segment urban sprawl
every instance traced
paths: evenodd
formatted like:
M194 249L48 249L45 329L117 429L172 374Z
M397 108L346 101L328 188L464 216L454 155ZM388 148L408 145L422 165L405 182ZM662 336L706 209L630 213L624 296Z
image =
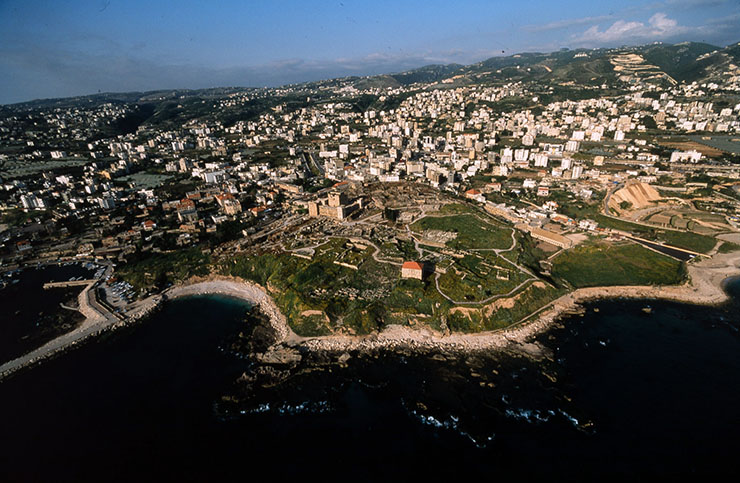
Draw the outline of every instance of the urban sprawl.
M685 264L733 248L740 218L740 70L735 66L710 80L678 81L646 62L639 50L615 49L599 53L610 61L615 78L612 84L562 80L557 83L521 77L496 78L496 70L403 84L379 77L342 79L275 88L142 93L133 101L95 96L61 104L50 101L1 107L0 123L0 255L5 271L31 264L79 260L112 266L96 283L98 298L121 319L137 301L196 276L237 276L265 286L298 334L368 333L389 324L422 325L442 332L496 329L517 322L574 287L631 284L670 284L682 282ZM504 71L548 68L512 62ZM588 61L591 51L578 51L571 62Z

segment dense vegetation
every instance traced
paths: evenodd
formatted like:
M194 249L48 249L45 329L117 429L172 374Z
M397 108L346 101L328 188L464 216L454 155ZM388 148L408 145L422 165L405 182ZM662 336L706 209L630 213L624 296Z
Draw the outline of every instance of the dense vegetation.
M449 247L460 249L503 249L511 247L511 229L485 222L471 214L462 214L453 216L435 217L429 216L421 219L411 225L412 231L423 232L430 230L435 230L456 233L458 237L446 243Z
M182 249L168 253L156 253L140 258L135 258L124 266L117 269L116 273L134 286L136 291L146 291L154 288L160 290L171 284L186 280L193 276L203 276L209 274L211 257L197 248Z
M716 244L716 240L712 237L684 231L668 230L662 230L658 228L632 223L598 214L593 217L599 224L599 226L621 230L630 232L644 238L668 244L676 247L698 252L703 253L708 253Z
M681 283L686 277L686 264L633 243L614 245L595 241L578 246L559 255L554 259L552 272L553 276L566 281L574 287L630 285L672 285Z

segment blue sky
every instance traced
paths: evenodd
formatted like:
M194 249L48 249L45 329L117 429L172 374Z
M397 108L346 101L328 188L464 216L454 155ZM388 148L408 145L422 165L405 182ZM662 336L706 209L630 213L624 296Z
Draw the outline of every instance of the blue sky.
M473 63L492 56L527 51L550 51L565 47L592 47L640 44L655 41L704 41L721 46L740 41L740 0L584 1L569 0L551 1L351 1L208 1L106 0L68 1L0 0L0 103L103 92L223 86L253 86L276 85L347 75L366 75L400 71L433 63Z

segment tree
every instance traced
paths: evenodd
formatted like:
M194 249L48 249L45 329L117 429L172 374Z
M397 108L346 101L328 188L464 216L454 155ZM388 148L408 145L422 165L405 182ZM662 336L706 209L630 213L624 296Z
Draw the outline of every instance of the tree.
M393 221L395 222L397 219L399 214L399 210L386 207L385 209L384 207L383 217L388 220Z
M651 116L646 116L642 119L644 126L648 129L657 129L657 124L653 117Z
M169 280L166 270L160 269L157 273L154 280L154 285L158 290L162 290L168 286Z

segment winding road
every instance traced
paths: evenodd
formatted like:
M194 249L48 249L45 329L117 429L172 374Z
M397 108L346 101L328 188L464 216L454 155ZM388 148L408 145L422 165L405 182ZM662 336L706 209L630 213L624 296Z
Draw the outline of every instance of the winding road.
M442 297L456 305L474 305L485 304L500 298L508 297L515 293L531 282L541 280L528 269L505 257L500 255L515 249L517 245L516 236L516 230L512 229L510 233L512 242L509 248L492 248L470 249L469 252L492 252L529 277L505 294L497 294L480 301L456 301L443 292L439 285L440 273L435 273L435 288ZM306 247L290 249L283 247L284 251L290 253L314 255L317 248L326 244L331 239L348 238L344 236L329 236L326 240ZM381 249L373 242L364 238L361 240L374 249L372 257L376 262L401 267L403 263L396 261L379 257ZM437 253L421 247L419 240L410 229L407 223L405 228L408 235L413 241L415 250L420 258L424 257L424 252ZM417 217L417 221L425 217L440 217L451 216L448 214L430 215L422 211L421 217ZM348 225L365 224L369 219L364 220L348 221L342 223ZM487 223L478 213L471 213L475 218Z
M529 276L529 277L506 294L501 294L493 295L480 301L456 301L444 293L439 286L439 273L435 274L435 285L438 292L447 300L457 305L472 305L485 304L497 299L511 296L523 287L530 282L541 280L530 272L530 271L514 262L502 256L501 258ZM504 249L472 249L469 251L493 251L498 257L502 253L513 250L516 246L515 230L511 230L512 243L511 247Z

